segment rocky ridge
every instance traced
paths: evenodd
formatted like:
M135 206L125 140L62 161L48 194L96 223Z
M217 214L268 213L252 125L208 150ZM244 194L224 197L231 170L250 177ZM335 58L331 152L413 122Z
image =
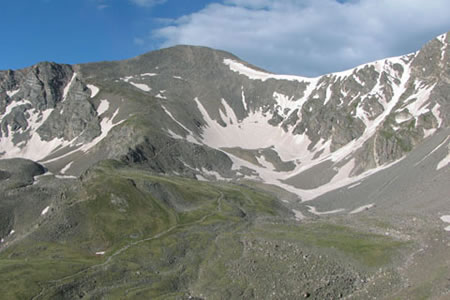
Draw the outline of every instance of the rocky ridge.
M0 72L1 158L21 157L41 162L52 171L78 176L91 165L102 158L120 158L132 163L144 164L159 173L182 174L208 180L215 179L233 180L247 178L277 185L309 200L325 192L358 180L401 159L425 139L449 124L449 34L444 34L431 41L416 53L365 64L347 71L311 78L271 74L245 63L228 53L200 47L182 46L152 52L126 61L97 63L71 66L45 62L23 70ZM328 174L308 185L304 180L305 174L323 173Z

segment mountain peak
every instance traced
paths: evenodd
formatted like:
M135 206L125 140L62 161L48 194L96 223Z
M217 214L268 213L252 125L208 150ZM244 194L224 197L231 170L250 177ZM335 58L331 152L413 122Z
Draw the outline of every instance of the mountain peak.
M4 284L25 298L104 297L141 297L220 298L223 294L233 298L263 298L278 288L283 294L271 294L280 298L345 298L371 295L402 298L398 291L415 280L419 288L429 274L441 274L442 263L448 260L444 222L450 221L448 211L450 148L450 87L448 33L431 41L418 52L368 63L349 70L313 78L272 74L251 65L226 52L198 46L177 46L152 52L124 61L102 62L70 66L44 62L24 70L0 72L0 258L5 260ZM11 280L18 276L40 284L32 291ZM440 280L442 291L448 292L448 278L444 276ZM34 265L26 272L13 273L29 263ZM422 275L416 276L416 268L430 268ZM274 266L278 280L274 281L270 269ZM110 276L112 268L125 276ZM57 265L57 271L47 272L45 268ZM400 257L400 245L409 253ZM430 264L438 254L440 263ZM409 288L404 293L417 293Z

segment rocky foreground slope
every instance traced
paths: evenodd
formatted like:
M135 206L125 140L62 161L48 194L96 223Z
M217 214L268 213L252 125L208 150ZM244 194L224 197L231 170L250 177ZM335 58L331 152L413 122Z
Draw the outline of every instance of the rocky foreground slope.
M181 46L156 51L125 61L72 65L42 63L23 70L0 72L0 270L9 285L1 290L12 298L85 298L90 299L132 297L188 298L266 298L283 299L301 296L316 299L381 297L407 299L445 295L450 290L443 275L448 269L446 221L450 221L449 195L450 129L450 34L444 34L432 40L417 52L362 65L348 71L312 78L272 74L244 62L229 53L201 47ZM26 281L33 284L26 289L21 272L28 272ZM423 275L416 275L418 266L422 267Z

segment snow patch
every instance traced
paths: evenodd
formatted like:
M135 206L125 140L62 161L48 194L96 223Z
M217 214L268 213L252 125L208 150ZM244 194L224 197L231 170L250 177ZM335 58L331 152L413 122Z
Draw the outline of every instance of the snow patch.
M446 44L445 40L447 35L447 33L445 33L443 34L438 36L437 38L441 43Z
M441 127L442 123L443 123L443 119L440 110L440 106L437 102L433 108L432 107L432 112L436 119L437 119L438 123L438 128Z
M103 100L100 100L100 103L98 107L97 108L97 113L99 117L101 115L109 109L109 101L105 99L101 99Z
M162 90L154 97L162 99L166 99L168 98L164 95L165 91L166 90Z
M450 223L450 215L444 215L440 217L441 220L446 223ZM446 226L448 227L444 228L445 231L450 231L450 226Z
M256 149L269 148L273 147L283 161L287 161L300 157L312 159L313 154L307 148L311 142L306 135L293 135L269 124L271 116L263 114L260 110L249 113L248 117L239 122L235 121L236 117L227 103L223 99L222 104L227 114L227 118L234 122L226 122L226 127L221 126L217 121L212 119L198 98L194 99L207 125L203 129L202 138L203 142L209 146L216 148L227 148L240 147L246 149Z
M195 174L197 175L195 175L198 181L202 181L207 182L208 180L204 177L201 175Z
M128 83L129 81L130 80L134 78L134 76L127 76L123 78L120 78L120 80L121 80Z
M12 97L20 91L20 89L16 89L18 90L6 91L6 94L9 95L7 96L11 98Z
M436 128L424 129L424 138L430 136L436 132L437 128L440 128L441 127L443 123L443 119L441 115L440 108L440 106L437 102L433 107L431 111L438 123L436 127Z
M439 169L446 167L449 163L450 165L450 150L449 148L447 156L438 163L436 170L441 170Z
M76 176L60 175L56 175L54 176L58 179L77 179L77 178Z
M213 177L217 180L229 181L231 179L225 178L219 173L215 171L206 170L202 168L201 167L201 171L202 173Z
M293 209L291 210L293 211L295 215L295 219L299 221L305 219L306 217L301 213L303 212Z
M357 74L356 73L353 77L354 80L360 85L364 87L364 81L363 83Z
M221 116L223 121L227 124L233 124L240 123L234 111L228 103L222 97L221 102L221 103L224 109L223 113L222 110L222 108L219 112ZM225 112L225 117L224 115Z
M415 100L411 103L406 106L410 114L416 118L421 115L428 112L430 110L429 109L425 107L425 105L429 99L430 95L436 84L431 85L427 88L423 83L416 79L415 83L414 83L416 88L418 91L408 99L404 101L406 103L415 98Z
M65 87L63 91L63 100L61 101L65 101L67 97L67 96L72 84L76 78L77 77L77 73L74 72L72 77L70 81Z
M244 87L242 85L241 89L241 93L242 103L245 111L249 110L248 109L246 100L244 91Z
M79 151L87 152L91 150L95 146L103 140L113 128L117 126L126 121L126 119L121 120L114 123L114 120L119 112L119 108L118 107L111 118L103 118L100 124L101 128L101 134L95 138L90 142L83 145L82 146L62 155L42 162L43 164L50 163L71 155ZM64 176L56 175L57 178L63 179L67 179L76 178L75 176ZM72 145L76 138L72 141L63 143L66 147L68 145Z
M273 98L276 102L277 104L276 108L279 115L284 117L285 118L287 117L290 111L297 109L298 108L300 112L303 105L307 100L308 99L307 97L303 97L300 99L296 100L295 101L293 97L287 97L289 96L276 92L273 93ZM286 113L284 112L287 111Z
M48 213L46 212L48 212L50 207L48 206L42 210L41 214L42 216L46 214Z
M147 92L151 91L151 89L148 85L141 83L136 83L129 81L129 83L137 88L142 90L143 91Z
M355 117L360 119L363 123L367 125L369 122L368 118L367 113L363 108L363 107L362 103L358 104L358 105L356 109L356 115Z
M443 34L437 37L438 40L443 44L441 48L441 66L442 64L443 59L444 61L445 55L445 51L447 47L448 44L446 42L447 33L445 34Z
M339 173L335 175L332 180L328 183L315 189L297 192L297 194L301 194L303 202L304 201L314 200L313 199L330 191L334 190L363 179L378 172L388 168L401 161L403 158L399 159L399 160L386 165L371 169L357 176L353 177L349 176L350 172L353 168L354 159L346 165L340 169Z
M32 103L28 100L23 99L23 100L18 101L14 101L12 102L6 107L5 112L4 114L0 116L0 122L3 118L3 117L11 113L14 108L17 107L28 104L32 105Z
M430 128L432 129L424 129L424 138L426 138L432 135L436 132L436 129L434 128Z
M183 139L183 137L173 132L172 130L168 129L167 130L168 133L172 138L177 139Z
M270 170L274 170L274 166L275 167L271 162L267 161L264 155L263 155L259 157L256 157L257 162L262 166L265 168L269 169Z
M188 132L188 134L186 138L189 142L197 144L199 144L199 142L194 138L194 134L186 127L180 122L177 120L175 118L167 109L165 106L162 106L163 109L170 118L178 125L187 132ZM176 134L169 130L169 134L173 134L173 137L177 136L178 137L180 136Z
M147 76L151 77L159 75L155 73L144 73L139 75L142 77Z
M365 205L355 209L348 214L356 214L362 212L371 208L374 207L375 204L373 203L371 204Z
M308 83L308 84L304 92L304 94L301 100L301 104L299 104L299 108L300 110L303 105L309 98L312 94L315 89L316 89L319 78L312 78Z
M18 144L14 144L14 134L10 126L7 127L9 134L0 138L0 158L4 159L17 157L24 158L45 163L54 161L72 154L80 150L85 152L105 137L111 128L126 120L115 123L112 121L118 113L117 109L111 119L105 118L101 121L101 135L89 143L84 145L61 156L44 162L42 160L56 150L69 146L79 146L74 144L78 136L71 141L67 141L62 138L55 138L49 141L43 141L37 131L37 129L44 124L53 111L53 109L49 109L41 111L31 108L26 111L29 116L27 120L28 124L26 131L30 138ZM11 103L7 108L7 114L15 107L19 105L32 104L27 100L20 101ZM99 106L98 112L103 113L108 103L105 99ZM65 87L67 92L70 87L70 83ZM72 80L76 77L75 73Z
M8 137L4 137L0 138L0 158L11 158L18 157L25 158L37 161L45 157L57 148L63 144L63 140L56 138L50 141L43 141L36 131L47 119L54 109L49 109L42 112L33 109L29 109L28 112L30 116L28 120L27 119L29 125L27 129L31 138L20 145L13 143L13 132L10 126L8 124L8 129L9 133Z
M65 167L61 169L60 173L63 174L65 174L68 169L72 166L73 162L73 161L69 163L65 166Z
M326 91L326 97L323 104L324 106L331 100L332 92L331 90L332 84L329 84L329 85Z
M99 88L93 85L89 84L86 86L91 90L91 94L90 98L94 98L98 93L99 92Z
M101 128L101 134L93 140L83 146L79 149L85 152L89 151L89 150L103 140L112 129L117 126L124 122L127 119L121 120L119 121L114 123L115 118L119 112L119 108L116 109L118 110L116 110L111 118L103 118L100 124Z
M46 172L46 173L39 175L33 177L33 182L34 180L33 185L34 185L38 184L39 180L43 177L49 176L54 174L50 173L52 172Z
M314 206L307 206L310 213L317 215L325 215L338 213L343 211L346 209L335 209L335 210L319 212Z
M439 218L444 222L449 223L450 223L450 215L444 215Z
M355 187L360 185L361 183L362 182L358 182L356 183L351 185L347 187L347 189L351 189Z
M254 80L258 80L265 81L269 79L297 81L301 82L310 81L311 78L297 76L289 75L280 75L272 74L257 70L251 68L241 63L231 59L224 59L223 62L226 65L234 72L236 72L249 78Z
M399 124L409 120L413 117L412 116L408 114L400 113L395 116L395 120L397 124Z

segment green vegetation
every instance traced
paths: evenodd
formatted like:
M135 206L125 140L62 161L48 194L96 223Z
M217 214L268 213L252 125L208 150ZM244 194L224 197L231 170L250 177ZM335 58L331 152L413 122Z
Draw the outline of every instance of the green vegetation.
M316 223L288 225L276 224L276 220L286 221L287 211L275 198L254 188L228 183L201 182L186 178L156 175L143 170L131 169L116 161L107 160L90 169L83 177L78 193L60 201L59 206L33 233L0 252L0 292L8 299L45 299L49 298L66 299L82 297L117 299L129 298L161 299L181 297L192 293L214 299L226 295L230 298L264 294L271 279L269 270L277 271L282 290L297 286L291 293L298 293L302 283L301 272L292 277L287 271L299 261L298 253L319 247L350 258L349 262L371 267L384 266L402 245L390 238L359 232L346 227ZM335 294L348 293L353 289L352 285L340 291L340 287L347 278L356 278L352 272L332 262L332 271L342 275L334 281ZM305 267L316 266L320 270L310 276L317 276L317 283L327 274L330 263L317 258L313 250L310 262L304 261ZM272 245L279 242L292 244L281 252ZM252 240L258 240L258 246L244 248L244 244L255 244ZM260 262L255 270L254 261Z
M323 248L328 249L334 249L348 256L369 267L379 267L390 263L393 256L404 244L385 236L360 232L348 227L330 224L316 223L311 223L300 226L284 225L267 225L261 228L255 229L257 234L262 234L273 239L291 240L300 242L306 246Z
M14 252L2 253L2 257L0 260L0 279L3 284L0 287L0 292L3 299L28 299L33 295L37 295L40 291L40 284L52 280L66 276L69 274L75 273L89 266L98 262L98 258L81 253L75 253L71 248L56 244L38 243L25 243L14 248Z
M189 281L194 279L202 258L201 253L208 250L209 244L222 230L220 226L232 231L233 226L249 222L250 216L275 216L281 208L275 199L251 189L229 184L212 184L184 178L159 176L143 171L126 168L116 161L104 161L84 175L81 192L62 203L63 209L42 225L34 236L12 245L0 254L0 280L4 283L0 288L1 293L11 299L29 297L39 294L40 286L45 286L46 296L58 291L70 282L85 282L91 276L100 280L99 286L117 279L105 275L101 268L108 266L127 272L159 261L166 262L178 256L182 257L186 252L195 253L196 258L187 265L192 267L182 272L189 274ZM170 267L168 276L151 275L157 277L160 282L151 288L146 287L146 295L156 296L169 291L168 285L167 278L179 278ZM157 268L160 272L164 272L164 264ZM95 253L105 251L104 257ZM45 241L41 243L34 242L35 239ZM174 292L179 289L174 287Z

